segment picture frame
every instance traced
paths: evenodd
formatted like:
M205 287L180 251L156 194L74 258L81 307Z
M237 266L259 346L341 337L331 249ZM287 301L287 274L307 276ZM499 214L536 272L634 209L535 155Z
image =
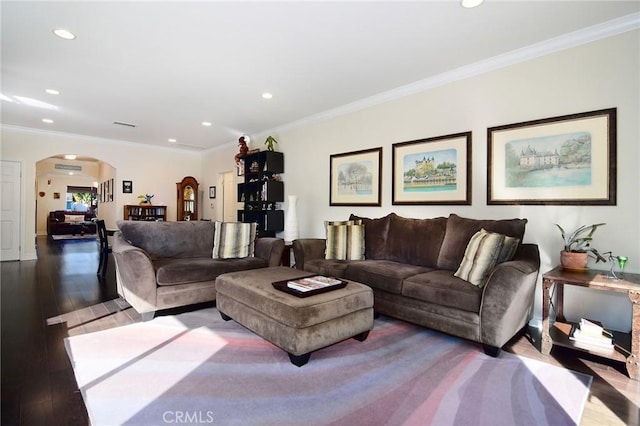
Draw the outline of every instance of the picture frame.
M617 113L616 108L605 109L493 127L487 129L488 156L487 179L487 205L616 205L616 155L616 129Z
M216 187L214 186L210 186L209 189L209 198L211 199L215 199L216 197Z
M392 144L392 205L471 205L472 171L472 131L458 133Z
M329 192L330 206L381 206L382 147L330 155L330 185Z
M110 197L109 201L113 202L114 200L114 195L115 189L114 178L111 178L110 181L110 191L109 193Z
M128 180L123 180L122 185L122 192L125 194L129 194L133 192L133 190L132 181Z

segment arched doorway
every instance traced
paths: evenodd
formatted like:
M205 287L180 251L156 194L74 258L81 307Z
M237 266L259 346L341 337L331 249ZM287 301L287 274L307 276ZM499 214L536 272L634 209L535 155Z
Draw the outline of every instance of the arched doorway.
M47 223L49 216L49 212L59 210L73 210L73 200L70 193L78 192L85 188L93 188L96 195L96 204L86 208L94 208L99 217L107 219L112 223L115 219L115 189L112 184L115 180L116 169L103 161L92 157L77 156L73 158L66 158L64 154L60 154L36 162L36 178L35 187L36 209L36 235L47 235Z

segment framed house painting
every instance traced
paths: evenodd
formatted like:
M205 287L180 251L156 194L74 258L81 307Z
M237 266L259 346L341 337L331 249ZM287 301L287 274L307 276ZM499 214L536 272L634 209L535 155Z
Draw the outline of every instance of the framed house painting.
M472 136L470 131L460 133L393 144L392 177L392 205L426 205L430 204L451 205L471 205L471 162Z
M607 109L488 128L487 204L548 205L616 205L616 108Z
M381 179L382 157L382 147L372 149L330 155L330 206L381 206Z

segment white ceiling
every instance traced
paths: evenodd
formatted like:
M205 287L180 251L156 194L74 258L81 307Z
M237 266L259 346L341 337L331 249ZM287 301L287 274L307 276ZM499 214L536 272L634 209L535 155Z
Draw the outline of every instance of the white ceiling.
M187 149L206 149L237 141L242 134L261 134L312 117L321 117L344 108L402 94L415 85L514 51L535 52L531 46L577 31L597 33L592 26L621 18L638 23L640 1L487 1L476 9L463 9L457 0L437 1L244 2L59 2L1 1L2 70L0 91L9 100L2 100L2 125L76 134L162 146L177 146ZM27 97L55 105L57 109L42 109L17 102L15 96ZM78 36L70 42L52 35L53 28L66 28ZM135 128L113 125L114 121L136 124ZM49 87L60 91L59 96L44 93ZM271 91L274 99L264 100L260 94ZM53 124L42 123L43 117L55 120ZM212 122L212 127L201 126L202 121ZM177 139L177 144L168 143L169 138Z

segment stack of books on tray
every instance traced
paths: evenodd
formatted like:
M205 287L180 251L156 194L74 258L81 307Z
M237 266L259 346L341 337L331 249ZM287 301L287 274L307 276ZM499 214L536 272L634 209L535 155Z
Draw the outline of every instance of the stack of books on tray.
M604 328L600 322L583 318L578 325L573 325L569 337L574 343L579 344L583 347L601 349L610 349L614 348L614 341L612 332Z
M335 285L343 283L341 281L333 278L322 276L315 276L311 277L303 278L292 280L287 282L287 287L303 292L320 289Z

